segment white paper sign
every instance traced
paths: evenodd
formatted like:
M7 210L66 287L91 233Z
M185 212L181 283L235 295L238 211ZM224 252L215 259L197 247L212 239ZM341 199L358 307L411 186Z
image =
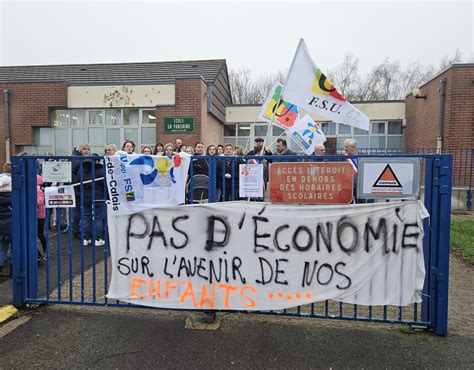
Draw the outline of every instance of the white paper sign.
M420 158L360 158L358 162L358 198L416 198L419 190L420 166Z
M108 216L111 252L112 277L107 297L139 305L185 309L278 310L330 299L361 305L407 305L421 300L425 274L423 252L423 218L428 216L422 202L414 201L353 205L315 206L295 206L240 201L197 205L175 206L149 210L126 216Z
M67 186L51 187L46 187L44 191L45 195L45 208L75 208L75 196L74 187L71 185L65 185Z
M62 161L44 161L42 165L42 176L44 182L72 182L72 171L71 162L67 161L68 162Z
M263 180L263 174L264 168L263 164L240 164L239 167L240 174L239 179L239 197L244 198L248 198L252 197L261 198L263 197L263 191L264 187Z

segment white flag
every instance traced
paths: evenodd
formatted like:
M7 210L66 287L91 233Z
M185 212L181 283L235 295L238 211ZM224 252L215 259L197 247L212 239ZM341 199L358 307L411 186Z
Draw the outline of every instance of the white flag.
M295 123L290 129L291 137L300 147L307 155L311 155L314 153L315 145L318 144L322 144L327 140L323 132L317 123L307 114Z
M369 130L369 118L352 105L339 93L335 87L317 66L311 58L307 50L304 40L301 39L290 68L287 80L282 93L282 98L295 104L300 108L305 110L325 117L335 122L343 123L352 126L365 130Z
M285 130L290 129L299 118L299 111L297 106L291 103L279 99L283 86L280 82L275 82L268 94L259 114L258 119L269 123L271 122L275 125Z

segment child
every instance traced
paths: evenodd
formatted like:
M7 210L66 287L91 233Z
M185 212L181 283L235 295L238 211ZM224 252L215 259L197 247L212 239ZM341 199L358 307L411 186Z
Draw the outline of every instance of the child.
M37 208L38 206L37 213L37 234L42 246L43 253L42 256L39 256L38 260L45 259L46 255L46 239L44 234L45 220L45 198L44 193L41 187L43 183L43 178L39 175L37 175Z

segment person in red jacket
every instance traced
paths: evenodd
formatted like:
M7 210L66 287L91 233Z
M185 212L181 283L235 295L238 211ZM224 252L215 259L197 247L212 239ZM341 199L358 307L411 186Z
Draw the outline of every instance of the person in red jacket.
M46 213L45 210L45 198L43 190L42 191L43 180L41 176L37 174L37 234L42 246L43 254L40 258L44 259L46 255L46 239L44 234Z

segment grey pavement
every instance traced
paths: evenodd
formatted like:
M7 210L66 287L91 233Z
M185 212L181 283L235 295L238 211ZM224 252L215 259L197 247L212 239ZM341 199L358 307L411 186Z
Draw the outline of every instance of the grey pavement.
M448 337L439 337L431 333L411 331L399 325L378 324L322 319L294 318L232 313L219 313L218 325L205 326L199 323L196 314L152 309L53 305L20 309L20 317L0 325L0 368L158 368L331 368L412 368L416 367L473 368L474 360L474 319L472 313L474 302L472 289L474 268L455 258L451 258L450 271L450 310L449 333ZM49 280L51 291L56 286L57 266L59 261L63 291L68 292L69 270L75 277L73 285L80 283L80 246L75 242L70 252L61 248L51 252ZM0 306L11 301L11 280L0 283ZM45 290L46 266L42 264L39 269L41 293ZM102 253L97 253L95 266L99 276L104 263ZM84 249L85 270L93 261L91 249Z
M145 309L88 308L84 307L51 306L22 313L31 319L0 339L0 368L23 368L27 367L56 368L255 368L391 368L433 367L471 368L474 363L474 338L459 336L438 337L429 333L418 333L412 334L397 327L380 325L319 320L286 318L240 314L220 314L220 326L215 330L190 330L185 327L187 314Z

